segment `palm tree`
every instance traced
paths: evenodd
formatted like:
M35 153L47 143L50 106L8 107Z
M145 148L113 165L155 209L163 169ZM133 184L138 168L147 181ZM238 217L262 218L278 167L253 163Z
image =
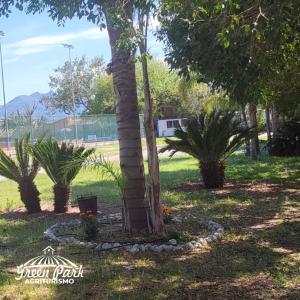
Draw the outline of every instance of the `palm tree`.
M63 213L67 211L69 202L71 189L70 188L71 183L81 169L83 163L94 151L94 149L86 149L82 146L75 146L72 144L68 144L63 142L60 146L57 141L50 138L29 148L30 152L40 163L54 184L53 188L54 196L54 212L59 213ZM72 168L64 168L73 160L78 160L82 159L82 164L76 164L76 167Z
M30 156L26 150L27 145L29 144L31 134L27 133L19 139L15 139L15 143L16 159L14 159L9 156L0 148L0 175L12 180L16 182L18 185L21 200L24 204L29 214L30 213L34 213L41 212L40 202L39 195L40 194L34 182L34 180L38 172L40 166L38 161L34 158L31 159ZM40 139L37 144L41 142Z
M133 233L139 232L143 233L151 231L150 224L150 217L149 204L146 198L146 190L142 149L138 106L136 84L135 65L135 61L134 57L135 49L130 47L130 32L134 32L133 23L134 1L122 1L121 6L118 0L113 0L109 1L102 1L102 7L106 21L112 56L112 61L108 69L112 73L113 77L114 88L116 93L116 109L120 154L120 166L123 174L126 179L123 196L124 212L124 227L126 231Z
M235 117L235 112L231 111L222 111L214 109L210 112L201 111L198 116L187 120L186 129L179 128L175 132L176 141L168 138L165 140L168 145L161 149L160 152L171 151L170 157L179 151L184 152L193 156L199 161L199 165L201 172L203 181L206 188L218 188L223 187L224 181L224 175L225 165L224 160L241 146L251 135L253 130L243 127L241 121Z

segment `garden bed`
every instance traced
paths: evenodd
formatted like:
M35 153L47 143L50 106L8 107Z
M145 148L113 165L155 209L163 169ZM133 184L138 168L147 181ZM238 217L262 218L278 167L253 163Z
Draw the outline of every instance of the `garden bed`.
M168 251L179 251L188 248L197 248L205 246L209 243L218 241L222 236L224 232L224 228L220 224L202 219L200 219L192 215L186 216L177 215L172 217L166 225L166 229L167 233L165 238L158 239L153 236L132 236L126 233L122 229L122 218L120 213L103 216L99 216L96 221L97 222L98 234L97 238L91 241L86 241L83 229L80 220L77 219L69 222L57 223L53 225L44 232L44 237L62 244L69 244L82 247L93 248L101 251L125 249L130 252L136 252L150 250L155 252Z

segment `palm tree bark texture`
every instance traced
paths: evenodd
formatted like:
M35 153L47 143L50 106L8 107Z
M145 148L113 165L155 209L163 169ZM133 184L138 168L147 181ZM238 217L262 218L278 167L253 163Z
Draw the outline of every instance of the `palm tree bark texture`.
M69 185L59 184L55 184L53 188L54 196L54 197L56 200L54 203L54 212L57 213L64 213L68 211L68 206L69 206L71 190Z
M40 194L35 184L31 178L25 179L27 178L21 178L23 179L18 182L19 193L20 191L20 197L26 208L29 214L30 213L36 213L41 212L40 201L39 196Z
M210 189L210 188L214 189L215 188L222 188L224 184L224 177L225 163L222 159L217 161L207 162L202 162L200 163L200 167L201 173L205 187Z
M113 79L114 87L117 98L116 109L120 154L120 164L121 170L125 178L125 185L123 193L123 218L125 231L132 233L145 233L150 231L149 204L146 198L145 178L143 160L139 118L136 85L136 81L134 57L131 51L127 49L119 49L117 42L121 39L124 32L124 28L114 22L115 10L116 5L115 1L105 1L103 5L110 42L112 57L112 61L110 65L110 69L113 75ZM133 7L130 0L123 5L123 12L126 16L128 20L132 20Z
M256 117L257 112L257 108L255 104L253 103L249 103L249 111L250 127L256 129L256 133L254 137L251 138L250 143L250 155L253 160L256 160L257 158L258 151L257 150L258 141L257 122L257 115Z

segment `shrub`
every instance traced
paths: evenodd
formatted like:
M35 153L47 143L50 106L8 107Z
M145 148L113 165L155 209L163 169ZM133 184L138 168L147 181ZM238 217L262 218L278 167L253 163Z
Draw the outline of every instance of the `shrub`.
M28 133L15 141L16 159L14 159L9 156L0 148L0 175L5 177L14 181L18 184L18 188L20 193L20 197L26 208L28 213L36 213L41 211L39 194L40 194L34 182L36 176L40 167L38 160L30 157L29 153L27 152L26 148L29 143L30 139L30 134ZM38 140L37 144L41 143L42 138Z
M201 111L199 115L187 120L185 129L180 128L175 131L176 140L168 138L164 141L168 144L159 152L171 151L170 157L179 151L189 154L196 158L199 162L199 167L201 171L203 181L206 188L219 188L223 186L225 165L224 160L241 146L246 140L250 138L253 133L253 129L243 127L240 119L235 117L235 112L231 111L222 111L214 109L210 112Z
M280 130L276 134L268 143L269 154L275 156L300 156L300 121L291 121L284 124Z
M40 163L54 184L53 190L54 192L54 211L58 213L62 213L67 211L71 192L70 185L81 169L84 162L94 151L94 149L86 149L82 146L76 146L64 142L59 145L57 141L50 138L33 146L29 146L29 151ZM71 168L66 168L73 160L80 161L83 163L77 163Z

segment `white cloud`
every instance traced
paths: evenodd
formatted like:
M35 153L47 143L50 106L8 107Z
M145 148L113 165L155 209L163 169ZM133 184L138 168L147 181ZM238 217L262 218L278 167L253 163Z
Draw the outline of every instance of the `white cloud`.
M16 56L12 58L5 59L5 63L13 63L18 61L20 57L18 56Z
M22 56L40 52L44 52L48 50L52 46L70 42L77 40L94 40L103 38L106 34L105 30L100 31L100 28L92 28L87 30L76 32L67 33L54 35L48 35L36 36L29 38L10 44L6 46L11 52L13 54L18 56Z
M31 54L42 52L44 51L44 48L39 47L33 48L34 47L30 48L25 48L26 47L22 48L18 48L13 51L14 54L18 56L22 56L26 55Z

